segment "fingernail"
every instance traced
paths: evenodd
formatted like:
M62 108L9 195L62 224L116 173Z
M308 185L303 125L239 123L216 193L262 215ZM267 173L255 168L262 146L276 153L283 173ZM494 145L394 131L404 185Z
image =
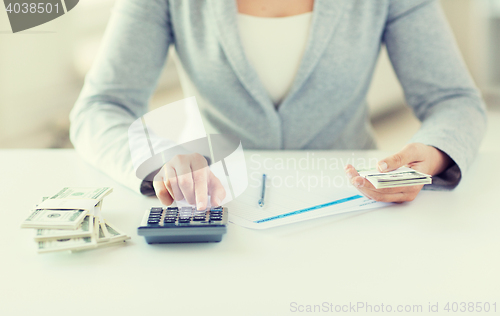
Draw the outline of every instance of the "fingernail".
M350 165L345 165L344 168L344 170L348 170L349 166Z
M357 179L354 183L355 186L358 187L358 188L363 186L363 180L361 179Z
M378 167L379 171L384 172L382 171L386 171L388 167L386 162L382 162L384 161L378 163Z
M202 202L199 202L197 205L197 209L199 210L203 210L204 208L204 206Z
M353 175L349 172L348 171L347 176L350 180L351 179L353 178Z

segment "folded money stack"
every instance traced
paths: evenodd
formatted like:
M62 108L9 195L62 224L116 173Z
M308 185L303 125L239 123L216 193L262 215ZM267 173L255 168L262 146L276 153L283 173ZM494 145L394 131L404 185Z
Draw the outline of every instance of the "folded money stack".
M397 187L418 185L431 184L432 182L432 177L428 175L407 167L402 167L393 171L382 173L376 169L362 170L358 170L359 175L367 180L377 189Z
M52 197L43 198L41 203L37 205L28 218L22 223L21 227L37 229L34 238L37 243L38 253L52 252L69 250L76 251L111 245L121 244L131 238L102 218L101 212L102 202L105 196L112 192L112 188L102 187L100 188L65 188Z

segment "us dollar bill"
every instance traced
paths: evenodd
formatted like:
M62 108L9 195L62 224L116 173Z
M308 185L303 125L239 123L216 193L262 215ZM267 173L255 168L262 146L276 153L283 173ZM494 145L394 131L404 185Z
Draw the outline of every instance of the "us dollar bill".
M97 242L99 243L108 242L110 239L110 235L108 231L104 221L98 223L98 237Z
M402 167L393 171L381 173L376 169L358 170L360 176L368 180L376 189L397 187L419 185L432 184L432 176L427 174L422 173L413 169L406 167Z
M83 221L80 225L76 230L50 229L37 229L35 233L35 238L34 236L35 241L39 241L59 239L66 238L91 237L94 231L94 217L91 215L86 215Z
M123 232L118 229L118 228L107 221L105 219L105 225L110 237L110 241L121 241L126 240L131 238L128 236Z
M107 238L103 230L97 228L99 226L96 221L96 230L100 231L100 238L97 239L97 248L112 246L125 245L127 240L131 239L131 237L122 232L118 228L107 221L104 221L107 233L109 234ZM88 249L72 249L71 252L77 252L86 250Z
M85 188L69 187L65 187L56 194L40 203L37 208L42 209L84 209L92 211L94 208L104 197L112 192L112 188L108 187Z
M94 187L96 188L88 187L89 188L83 187L65 187L60 191L48 199L85 199L102 200L104 197L112 192L112 188L108 187Z
M65 238L47 241L42 241L38 242L38 253L42 253L62 251L73 250L80 250L94 248L98 245L97 244L94 237L80 237L78 238Z
M62 229L75 230L80 226L88 212L87 210L78 209L58 210L49 210L35 209L29 216L21 225L21 228L28 228L51 229Z
M105 221L105 226L107 231L109 235L108 241L104 241L98 242L97 247L99 248L103 247L116 245L125 244L126 240L132 239L131 238L131 237L122 232L113 225L111 224L107 221Z

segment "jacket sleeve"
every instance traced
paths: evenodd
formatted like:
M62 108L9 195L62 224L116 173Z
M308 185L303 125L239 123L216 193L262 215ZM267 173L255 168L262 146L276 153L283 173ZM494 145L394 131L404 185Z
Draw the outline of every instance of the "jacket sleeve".
M417 142L436 147L450 156L455 163L441 174L433 178L433 184L428 189L453 189L460 181L462 176L474 160L485 131L487 119L484 103L466 67L438 1L431 0L408 1L404 0L391 0L383 38L396 74L404 89L406 101L412 108L415 115L422 123L420 128L410 141Z
M173 42L167 0L118 0L115 6L103 38L98 56L86 77L82 91L70 115L71 124L70 131L70 138L77 152L89 163L135 191L140 193L142 180L136 177L129 150L128 130L133 121L147 112L148 102L157 84L158 79L165 62L169 45Z

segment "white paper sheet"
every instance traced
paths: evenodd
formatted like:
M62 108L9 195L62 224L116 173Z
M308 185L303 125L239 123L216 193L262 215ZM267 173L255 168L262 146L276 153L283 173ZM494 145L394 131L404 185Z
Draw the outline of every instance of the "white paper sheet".
M257 185L255 170L250 170L253 175L253 180L246 190L241 196L227 204L229 211L229 221L244 227L259 229L269 228L319 217L342 213L382 207L390 205L390 203L382 203L371 200L362 195L358 190L347 184L347 180L341 185L334 186L318 185L313 188L302 185L308 181L299 181L306 179L315 179L319 181L321 177L320 172L281 170L264 171L267 175L265 199L265 207L259 207L258 202L261 196L262 185ZM329 178L346 176L340 172L328 174ZM261 178L263 172L259 172Z

